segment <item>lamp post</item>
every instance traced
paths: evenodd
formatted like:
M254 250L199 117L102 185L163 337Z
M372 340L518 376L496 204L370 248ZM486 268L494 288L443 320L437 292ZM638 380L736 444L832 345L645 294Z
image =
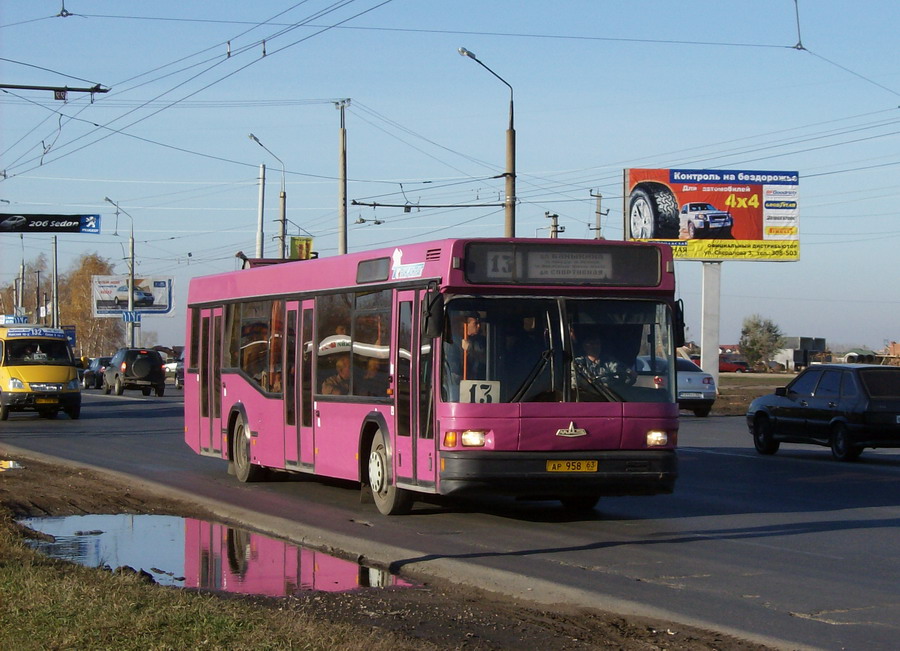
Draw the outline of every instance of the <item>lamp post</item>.
M254 134L250 133L249 138L255 142L276 159L281 165L282 169L282 173L280 195L280 233L279 237L280 243L280 253L279 258L285 259L286 229L286 197L285 166L282 160L264 145Z
M115 206L117 219L120 212L129 217L131 226L130 230L129 245L129 271L128 294L128 312L133 314L134 310L134 270L135 262L134 239L134 224L133 217L127 212L120 208L119 204L108 197L105 197L105 201ZM135 321L126 321L126 335L129 342L129 347L135 347Z
M484 68L509 88L510 93L509 110L509 122L506 134L506 168L505 177L506 181L505 188L506 193L505 202L505 237L515 237L515 208L516 196L515 181L516 177L515 162L516 153L515 148L514 113L513 88L509 83L481 61L470 51L461 46L458 50L460 55L465 56L473 60Z

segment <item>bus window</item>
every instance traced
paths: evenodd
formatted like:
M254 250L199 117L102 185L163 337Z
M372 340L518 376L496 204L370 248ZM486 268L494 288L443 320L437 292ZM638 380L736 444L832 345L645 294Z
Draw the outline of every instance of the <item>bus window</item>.
M296 343L296 332L297 310L287 310L285 345L285 359L286 367L284 387L285 402L285 424L293 427L296 423L295 417L296 409L296 360L297 356Z
M272 310L272 301L255 301L241 304L240 333L240 369L246 373L256 385L267 391L269 387L268 373L269 369L270 341L270 321Z
M319 296L316 300L317 322L317 392L323 393L322 387L327 379L339 375L337 362L350 354L351 348L351 311L354 295L349 293L336 294Z
M357 294L354 316L353 339L353 395L386 398L389 382L389 345L391 334L391 308L392 292L387 290Z
M558 402L562 401L597 402L637 401L666 402L671 400L671 387L638 382L638 355L655 354L667 358L671 343L670 313L664 303L654 301L579 299L465 298L448 302L442 350L441 395L444 402Z
M301 344L302 363L301 368L302 412L302 425L309 428L312 424L313 381L312 372L313 344L313 310L309 308L304 308L303 313Z

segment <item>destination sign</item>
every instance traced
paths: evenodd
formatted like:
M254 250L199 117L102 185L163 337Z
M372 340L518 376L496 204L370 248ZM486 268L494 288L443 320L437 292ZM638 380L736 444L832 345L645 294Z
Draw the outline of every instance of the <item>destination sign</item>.
M582 285L613 286L656 286L661 280L659 251L654 247L591 244L473 243L467 246L465 269L467 280L474 284Z

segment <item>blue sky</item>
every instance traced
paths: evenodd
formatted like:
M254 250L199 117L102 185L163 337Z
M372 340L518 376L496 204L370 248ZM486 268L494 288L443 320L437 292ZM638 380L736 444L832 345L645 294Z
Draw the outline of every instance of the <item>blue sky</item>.
M103 234L59 236L60 269L83 253L97 252L126 273L128 219L121 217L117 236L109 196L134 218L138 274L175 277L176 317L147 317L143 326L165 344L181 344L187 279L236 268L235 251L255 251L259 163L267 164L266 221L267 253L274 253L282 163L247 137L252 132L285 165L290 233L311 232L321 256L337 254L339 113L334 102L347 98L349 200L425 204L496 203L501 198L509 92L506 86L456 50L464 46L514 87L517 142L517 235L545 237L549 223L544 213L557 213L564 237L594 237L595 192L603 194L603 236L622 238L622 171L629 166L800 171L801 260L788 263L731 261L723 264L721 342L736 343L744 317L757 313L776 322L786 335L824 337L833 345L864 345L877 349L900 336L900 214L900 60L895 53L900 4L892 0L798 0L584 2L375 0L234 3L106 2L79 0L60 0L0 4L0 83L111 88L106 94L71 93L66 103L45 92L16 90L0 93L0 211L28 213L101 213ZM503 235L503 208L397 209L350 206L348 240L350 251L454 236ZM12 282L21 260L50 252L51 235L1 235L0 284ZM678 262L677 275L692 338L700 338L701 262Z

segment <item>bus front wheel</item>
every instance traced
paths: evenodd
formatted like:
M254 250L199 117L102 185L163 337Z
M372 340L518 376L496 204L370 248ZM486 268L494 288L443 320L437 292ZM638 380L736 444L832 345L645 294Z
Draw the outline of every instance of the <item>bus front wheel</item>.
M375 434L369 456L368 471L368 480L376 506L382 515L398 515L408 513L412 505L412 497L408 491L398 488L391 482L390 463L385 442L385 437L380 429Z
M237 479L242 482L246 483L259 481L263 479L265 473L265 469L251 462L251 441L250 430L246 426L242 417L238 416L235 422L232 434L232 458Z

